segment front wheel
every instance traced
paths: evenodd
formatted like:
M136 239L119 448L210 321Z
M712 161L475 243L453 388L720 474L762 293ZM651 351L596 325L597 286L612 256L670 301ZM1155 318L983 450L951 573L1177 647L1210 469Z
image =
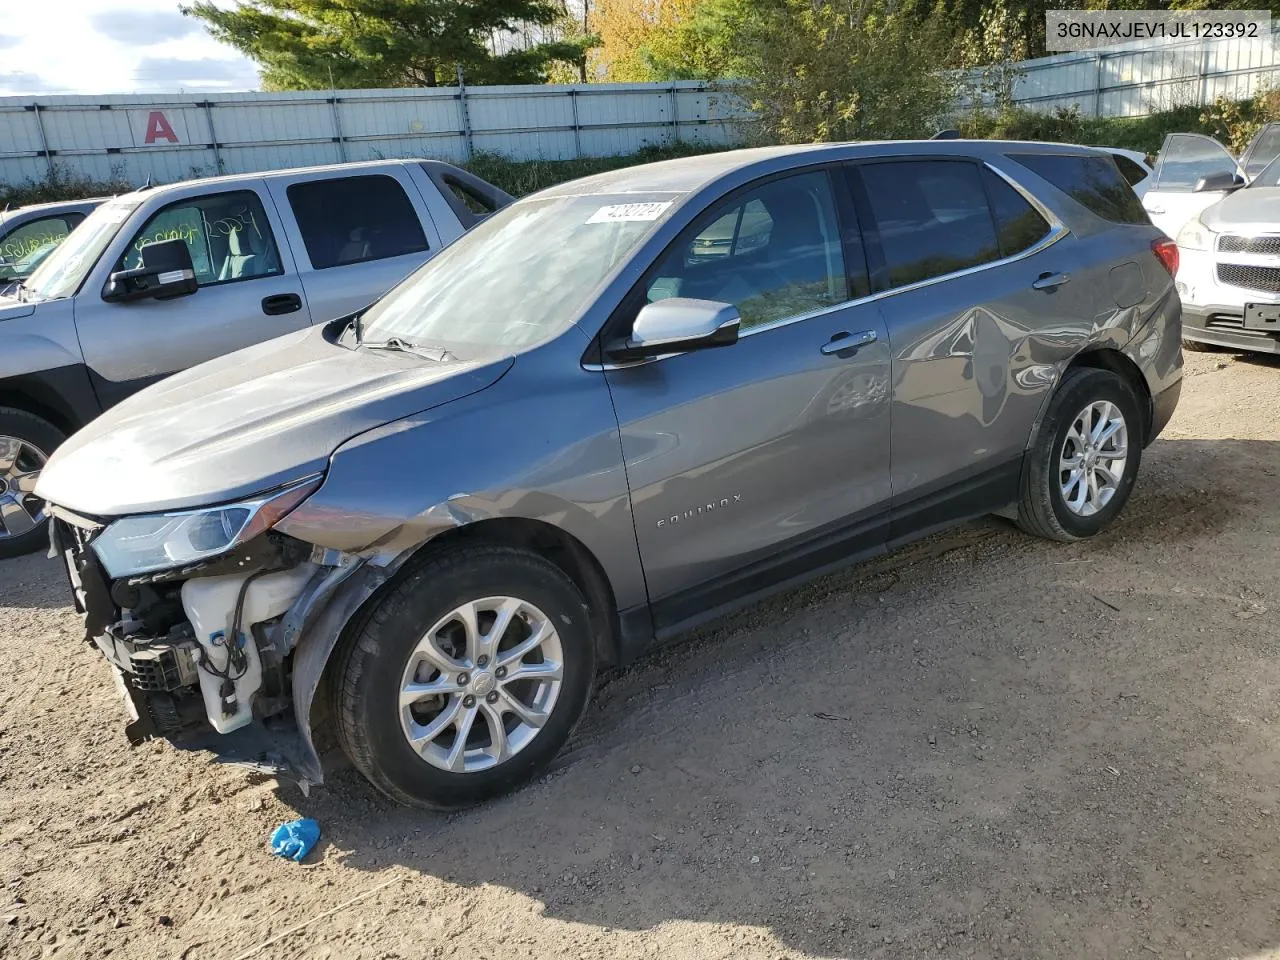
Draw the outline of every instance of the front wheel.
M1208 353L1225 352L1227 348L1212 344L1184 337L1181 342L1184 350L1192 352L1203 353Z
M1018 509L1017 523L1027 533L1061 541L1079 540L1097 534L1120 513L1132 490L1142 455L1143 427L1137 396L1125 380L1111 371L1078 367L1067 372L1054 395L1027 462Z
M378 603L355 632L337 666L339 740L356 768L379 789L401 803L437 809L464 807L510 791L540 772L567 740L589 700L596 658L588 608L579 589L556 566L529 551L492 544L450 547L416 567Z
M48 546L48 522L43 503L32 494L38 477L49 456L65 438L61 431L45 420L19 409L0 407L0 558L10 558L33 552Z

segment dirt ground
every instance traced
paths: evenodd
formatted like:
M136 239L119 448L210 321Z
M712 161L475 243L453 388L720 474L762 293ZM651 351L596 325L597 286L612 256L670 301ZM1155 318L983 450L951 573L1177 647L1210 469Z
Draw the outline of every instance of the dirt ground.
M102 658L82 644L59 567L40 557L0 564L0 957L339 958L628 958L1280 957L1280 362L1190 353L1182 404L1165 437L1146 452L1135 496L1117 526L1092 542L1063 546L1032 540L995 519L970 525L741 613L605 682L568 753L550 777L503 801L447 818L403 810L383 800L347 767L313 794L155 743L131 750L122 737L123 710ZM270 856L266 841L275 825L299 815L318 818L325 837L303 866Z

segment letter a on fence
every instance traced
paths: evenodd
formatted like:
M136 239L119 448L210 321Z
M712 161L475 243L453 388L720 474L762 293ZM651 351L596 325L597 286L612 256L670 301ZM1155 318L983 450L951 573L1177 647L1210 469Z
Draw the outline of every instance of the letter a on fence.
M160 138L172 143L179 143L179 138L162 111L151 111L148 116L144 144L153 144Z

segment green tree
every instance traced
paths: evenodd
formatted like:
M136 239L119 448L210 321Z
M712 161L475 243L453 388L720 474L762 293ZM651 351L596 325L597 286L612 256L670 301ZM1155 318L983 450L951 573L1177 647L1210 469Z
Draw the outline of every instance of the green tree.
M721 8L714 14L735 33L732 48L738 52L726 63L741 80L734 86L748 97L770 136L784 142L831 141L932 136L951 108L955 94L954 79L940 67L951 62L956 30L944 15L945 9L922 0L705 0Z
M563 13L564 5L556 0L243 0L234 8L225 8L207 0L180 9L204 22L214 37L240 50L260 65L263 83L268 89L301 89L433 86L455 82L457 67L461 65L468 83L530 83L543 81L551 65L558 61L578 63L584 54L585 37L502 49L493 38L511 37L530 25L549 26Z

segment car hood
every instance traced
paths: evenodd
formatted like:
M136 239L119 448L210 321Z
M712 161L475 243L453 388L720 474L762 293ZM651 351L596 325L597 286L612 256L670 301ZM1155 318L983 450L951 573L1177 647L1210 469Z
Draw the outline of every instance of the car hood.
M93 518L188 508L233 501L324 470L332 450L359 433L484 389L501 378L513 362L513 358L439 362L391 351L354 350L328 341L319 327L241 350L167 378L110 409L61 445L43 470L35 493L53 504Z
M1200 218L1211 231L1220 232L1247 227L1274 232L1280 228L1280 187L1256 187L1240 189L1205 209Z

